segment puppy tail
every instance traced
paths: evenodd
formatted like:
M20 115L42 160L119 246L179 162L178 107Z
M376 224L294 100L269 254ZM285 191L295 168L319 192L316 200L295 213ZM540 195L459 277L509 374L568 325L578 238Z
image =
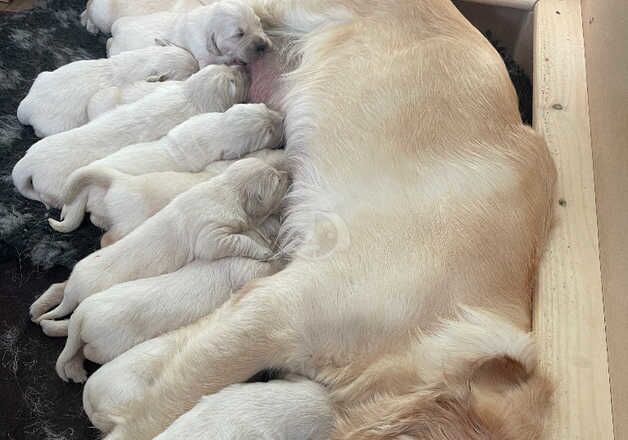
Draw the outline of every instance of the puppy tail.
M34 200L40 200L39 194L35 191L32 178L32 173L29 164L28 153L17 162L12 171L12 180L14 185L21 194L25 197Z
M108 189L113 179L124 174L116 170L105 167L87 166L77 170L70 175L67 181L64 191L64 199L66 203L70 203L79 196L83 189L89 185L93 185Z
M71 318L69 323L66 343L57 360L55 368L60 378L67 382L69 380L65 370L65 366L72 361L82 348L83 346L81 337L82 315L80 312L74 313Z
M82 194L71 203L63 206L61 213L61 221L58 221L51 218L48 219L49 225L56 231L63 233L68 233L78 228L81 224L83 220L85 212L88 197L87 194Z

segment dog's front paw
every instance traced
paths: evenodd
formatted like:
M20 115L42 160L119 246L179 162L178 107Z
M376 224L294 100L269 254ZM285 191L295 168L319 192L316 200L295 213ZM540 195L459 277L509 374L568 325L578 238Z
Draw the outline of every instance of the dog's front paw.
M83 366L83 358L77 355L68 361L57 360L56 369L57 373L62 380L66 382L70 380L76 383L84 383L87 379L87 373Z

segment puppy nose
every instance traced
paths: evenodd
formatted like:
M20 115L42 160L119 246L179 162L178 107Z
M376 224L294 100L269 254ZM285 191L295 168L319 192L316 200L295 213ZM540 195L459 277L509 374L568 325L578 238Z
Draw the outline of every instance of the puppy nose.
M268 44L266 42L262 41L262 42L257 43L255 47L256 52L260 55L263 55L268 48Z

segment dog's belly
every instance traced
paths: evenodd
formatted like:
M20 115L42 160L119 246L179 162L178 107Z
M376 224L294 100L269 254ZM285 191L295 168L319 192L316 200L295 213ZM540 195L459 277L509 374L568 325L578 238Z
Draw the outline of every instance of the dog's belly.
M283 73L282 64L275 53L270 53L250 65L251 85L249 91L249 101L255 103L264 103L277 109L281 100L279 83L280 77Z

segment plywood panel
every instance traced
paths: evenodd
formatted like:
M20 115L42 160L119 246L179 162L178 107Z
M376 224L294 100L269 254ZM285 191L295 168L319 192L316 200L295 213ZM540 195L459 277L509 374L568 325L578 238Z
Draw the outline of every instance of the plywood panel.
M534 328L538 336L541 367L550 375L557 385L553 410L547 422L547 438L554 440L608 440L613 439L604 314L600 270L594 181L589 119L581 9L579 0L540 0L535 9L534 83L535 87L535 128L545 136L558 169L555 224L539 276L539 287L535 301Z
M603 292L605 300L609 362L615 433L616 439L628 439L628 327L628 235L625 231L628 227L628 52L626 48L628 41L628 2L624 0L583 0L583 18L587 65L587 74L592 144L593 150Z

